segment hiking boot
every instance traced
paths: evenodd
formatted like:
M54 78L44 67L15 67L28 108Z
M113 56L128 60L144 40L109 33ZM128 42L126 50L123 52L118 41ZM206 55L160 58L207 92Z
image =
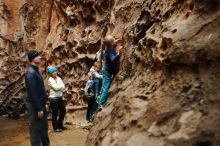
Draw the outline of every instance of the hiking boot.
M90 119L86 122L88 123L92 123L93 121L94 120Z
M97 111L98 109L98 111L102 111L103 107L98 107Z
M58 132L62 132L62 129L56 129L53 131Z
M93 123L95 116L94 118L94 114L88 121L88 123Z

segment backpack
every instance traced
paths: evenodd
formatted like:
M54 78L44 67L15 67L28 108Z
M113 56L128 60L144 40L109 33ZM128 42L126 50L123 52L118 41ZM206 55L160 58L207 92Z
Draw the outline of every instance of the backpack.
M105 58L106 60L105 61L109 63L107 64L110 64L108 68L108 71L110 74L115 76L119 71L119 65L120 61L119 57L113 61L111 60L109 54L110 56L110 52L104 52L108 54L106 55L105 53Z
M84 89L84 92L87 99L89 100L95 97L95 92L93 80L88 80Z
M108 70L110 74L115 76L119 71L119 65L120 61L119 63L119 58L113 61L110 61L110 58L109 61L111 62L111 66L109 66L109 70Z
M117 63L113 62L112 64L113 65L109 67L109 72L110 74L115 76L119 71L119 66L117 61Z

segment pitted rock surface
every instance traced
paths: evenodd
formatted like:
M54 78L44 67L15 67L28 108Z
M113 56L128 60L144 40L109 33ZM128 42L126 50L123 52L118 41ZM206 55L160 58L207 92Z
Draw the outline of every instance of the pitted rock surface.
M86 104L83 98L83 93L82 89L85 85L87 74L94 61L95 54L100 47L102 37L108 34L123 38L124 42L121 56L120 71L113 80L108 101L104 109L96 115L95 121L87 138L87 146L120 146L124 145L157 146L219 146L220 140L219 98L220 92L220 66L219 61L220 31L219 27L220 21L220 0L214 0L116 0L33 0L19 1L19 4L14 5L14 0L1 0L0 5L0 13L1 17L0 32L0 93L1 115L9 115L17 117L24 112L25 89L24 84L24 73L28 62L26 56L28 50L35 48L43 54L43 62L41 69L46 82L48 77L46 69L47 65L56 65L60 71L67 88L65 95L67 102L68 116L67 121L71 123L74 116L73 110L84 108ZM15 34L7 36L11 33Z

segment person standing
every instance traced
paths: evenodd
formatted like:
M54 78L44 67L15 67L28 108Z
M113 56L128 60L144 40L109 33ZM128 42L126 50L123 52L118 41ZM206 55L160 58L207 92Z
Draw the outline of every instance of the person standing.
M49 98L50 100L52 111L52 120L53 130L56 132L62 132L62 130L66 130L67 128L63 126L63 122L65 115L66 111L65 106L63 99L63 93L65 89L65 86L62 80L57 74L57 68L53 67L50 67L48 71L50 75L48 82L48 84L50 88ZM58 112L59 113L59 117L57 120Z
M118 44L118 43L122 41L121 39L116 40L113 36L106 36L103 41L104 49L105 47L104 59L104 63L102 71L102 88L100 94L97 98L98 104L98 110L102 110L108 98L108 92L110 88L112 79L112 76L116 75L119 69L119 61L120 51L122 48L122 46L117 46ZM117 47L117 49L115 48Z
M25 76L25 81L27 92L27 94L26 105L29 116L30 126L30 140L31 146L50 146L50 143L48 133L48 127L47 112L46 97L46 93L44 83L42 76L39 71L39 66L41 62L41 57L40 55L37 51L33 50L28 53L28 58L30 62L30 64L27 69Z

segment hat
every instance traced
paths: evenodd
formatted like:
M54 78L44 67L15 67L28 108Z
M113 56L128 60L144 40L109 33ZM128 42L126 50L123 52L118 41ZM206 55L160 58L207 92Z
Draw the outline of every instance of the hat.
M50 75L54 73L54 71L57 71L57 68L53 67L50 67L48 72L49 72Z
M48 73L50 69L50 68L54 66L50 65L47 67Z
M31 63L33 59L40 55L36 50L31 50L28 54L28 58Z

